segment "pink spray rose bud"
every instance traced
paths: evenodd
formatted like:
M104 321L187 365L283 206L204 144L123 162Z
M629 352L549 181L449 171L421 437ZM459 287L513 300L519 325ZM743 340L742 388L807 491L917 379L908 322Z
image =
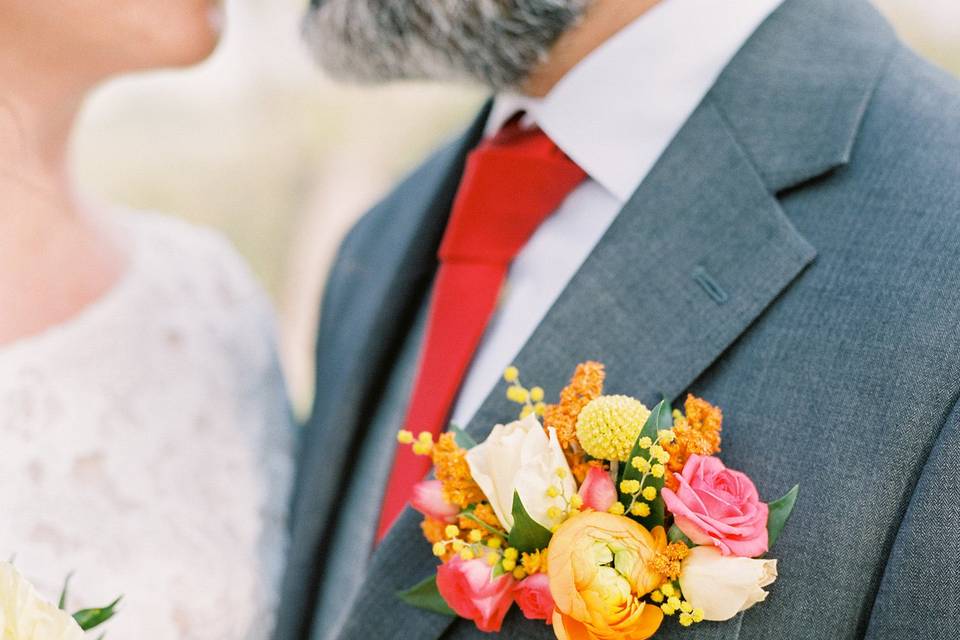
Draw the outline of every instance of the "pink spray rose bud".
M618 499L618 492L608 472L599 467L592 466L580 488L579 495L583 501L583 507L592 509L599 512L606 512Z
M451 505L444 500L442 492L442 483L438 480L421 481L414 486L411 501L411 506L422 514L433 519L452 523L456 522L460 510L456 505Z
M543 573L537 573L526 578L514 587L514 596L525 617L531 620L545 620L548 625L552 624L552 619L555 608L555 604L549 586L549 577Z
M769 549L767 528L768 506L760 500L753 482L744 473L728 469L718 458L691 454L680 475L676 476L679 486L675 492L667 488L661 489L666 508L673 514L677 527L697 545L714 545L725 555L753 558L761 555Z
M437 571L437 586L440 594L446 602L459 616L474 622L479 630L486 632L499 632L504 618L513 603L513 591L516 581L509 572L493 579L492 569L484 559L463 560L459 555L439 567Z

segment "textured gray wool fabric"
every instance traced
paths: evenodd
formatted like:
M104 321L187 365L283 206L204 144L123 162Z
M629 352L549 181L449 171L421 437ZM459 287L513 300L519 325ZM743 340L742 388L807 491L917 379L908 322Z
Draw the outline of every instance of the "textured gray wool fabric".
M597 358L608 365L608 390L653 402L662 394L679 401L689 390L724 408L723 460L753 477L764 499L774 499L798 482L802 488L792 519L773 549L781 573L766 602L726 623L703 623L685 630L669 619L656 637L669 639L954 638L960 626L960 175L960 84L907 50L865 0L787 0L744 46L642 184L516 359L526 379L559 391L578 361ZM309 639L318 594L331 554L354 553L363 578L356 597L342 598L343 620L328 636L349 640L373 638L486 638L472 624L407 607L394 594L431 574L437 565L419 531L419 516L408 509L371 559L365 549L333 548L352 462L365 446L380 446L368 428L404 345L408 343L436 266L434 256L467 152L479 138L485 113L465 135L432 157L358 224L343 245L325 297L318 344L318 394L313 416L305 431L293 523L293 546L276 640ZM512 413L498 388L467 428L478 438ZM512 611L503 626L503 638L553 638L552 629Z

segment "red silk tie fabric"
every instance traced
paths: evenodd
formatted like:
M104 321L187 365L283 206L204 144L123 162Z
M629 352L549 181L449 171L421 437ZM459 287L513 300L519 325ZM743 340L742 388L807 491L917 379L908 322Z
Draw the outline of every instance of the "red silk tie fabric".
M496 136L483 142L469 155L439 252L440 265L432 293L424 343L404 428L417 434L426 430L436 438L444 431L457 393L490 319L493 314L510 264L539 226L587 176L540 129L521 129L519 116L514 118ZM380 515L377 541L382 540L411 497L414 485L423 479L432 465L429 456L415 456L407 445L398 446Z

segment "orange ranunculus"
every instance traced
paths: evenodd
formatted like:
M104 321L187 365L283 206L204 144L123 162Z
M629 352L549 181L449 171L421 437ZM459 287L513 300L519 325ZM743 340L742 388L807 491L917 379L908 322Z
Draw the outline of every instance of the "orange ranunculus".
M662 622L663 614L659 607L642 601L642 597L663 583L663 577L651 568L651 561L668 545L663 527L655 527L652 532L627 517L588 511L569 519L554 534L548 550L550 587L556 606L554 629L559 640L645 640L654 634Z

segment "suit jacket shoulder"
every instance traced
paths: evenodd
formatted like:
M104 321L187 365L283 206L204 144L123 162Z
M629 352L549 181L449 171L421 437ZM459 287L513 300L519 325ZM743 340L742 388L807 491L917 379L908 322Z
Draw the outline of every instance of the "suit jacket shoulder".
M370 257L380 255L382 251L394 248L398 238L407 234L412 226L416 226L422 216L425 191L435 185L446 176L451 164L458 161L458 154L464 140L458 137L447 142L433 152L407 175L381 200L363 215L348 232L341 244L335 264L337 268L348 272L370 262Z
M869 105L855 152L862 164L883 169L869 175L872 188L890 196L907 211L916 214L953 220L955 226L960 220L960 80L916 55L913 51L902 45L896 49Z

